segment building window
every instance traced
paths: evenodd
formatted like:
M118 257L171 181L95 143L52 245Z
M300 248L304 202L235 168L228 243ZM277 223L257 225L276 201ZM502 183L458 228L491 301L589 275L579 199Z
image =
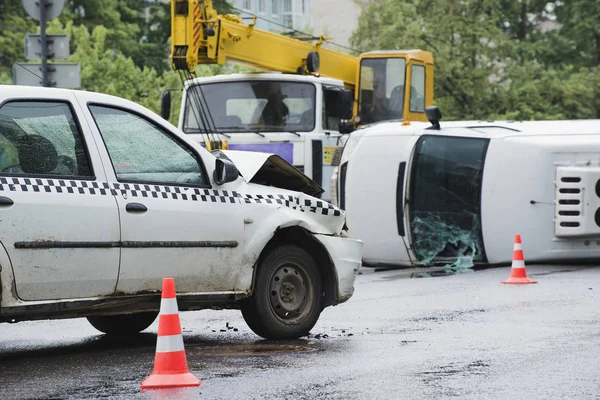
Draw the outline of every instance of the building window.
M291 13L292 11L292 0L283 0L283 13Z
M279 0L273 0L272 4L271 13L275 15L279 14Z
M252 8L252 0L242 0L242 3L241 8L245 10L251 10Z
M261 13L265 13L267 9L266 4L266 0L258 0L258 12Z

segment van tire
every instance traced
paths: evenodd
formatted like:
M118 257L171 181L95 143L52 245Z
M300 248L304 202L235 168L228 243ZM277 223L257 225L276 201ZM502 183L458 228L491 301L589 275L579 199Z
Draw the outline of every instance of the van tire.
M323 301L322 280L315 261L304 249L295 245L281 245L262 257L257 270L252 296L241 304L242 315L250 328L258 335L264 338L277 340L298 338L307 335L316 323L321 313Z
M96 329L108 335L121 336L125 336L134 335L149 327L154 321L158 314L155 312L145 312L147 313L125 314L105 316L88 316L87 318L90 324Z

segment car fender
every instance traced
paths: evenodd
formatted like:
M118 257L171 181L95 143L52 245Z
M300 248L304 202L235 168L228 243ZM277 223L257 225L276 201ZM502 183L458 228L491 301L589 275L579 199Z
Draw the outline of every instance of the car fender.
M265 248L279 230L291 227L298 227L302 228L313 235L316 233L325 233L322 225L310 221L310 219L302 219L299 211L286 208L286 207L273 208L262 210L260 215L253 218L247 218L245 221L245 236L244 243L245 249L242 264L251 268L244 268L238 279L236 290L240 290L250 292L256 270L256 265L261 254ZM325 232L331 235L332 232Z

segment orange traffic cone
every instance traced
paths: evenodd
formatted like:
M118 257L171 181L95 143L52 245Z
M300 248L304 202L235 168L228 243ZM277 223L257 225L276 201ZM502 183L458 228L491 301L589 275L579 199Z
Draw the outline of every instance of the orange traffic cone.
M158 328L158 332L154 368L153 373L141 383L141 389L193 386L200 386L200 380L190 373L188 369L179 316L176 296L174 278L163 278L163 283Z
M538 282L530 280L527 276L522 247L521 238L520 234L516 234L514 242L514 247L512 263L511 268L511 274L508 280L501 282L507 284L532 284Z

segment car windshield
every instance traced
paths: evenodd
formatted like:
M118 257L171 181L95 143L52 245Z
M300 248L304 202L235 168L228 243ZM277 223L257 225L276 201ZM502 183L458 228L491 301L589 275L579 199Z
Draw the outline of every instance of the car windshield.
M189 133L205 132L214 126L218 132L234 133L239 132L272 132L283 131L306 132L312 131L315 127L315 106L316 90L313 84L305 83L278 81L235 81L195 85L188 90L185 108L184 132Z

